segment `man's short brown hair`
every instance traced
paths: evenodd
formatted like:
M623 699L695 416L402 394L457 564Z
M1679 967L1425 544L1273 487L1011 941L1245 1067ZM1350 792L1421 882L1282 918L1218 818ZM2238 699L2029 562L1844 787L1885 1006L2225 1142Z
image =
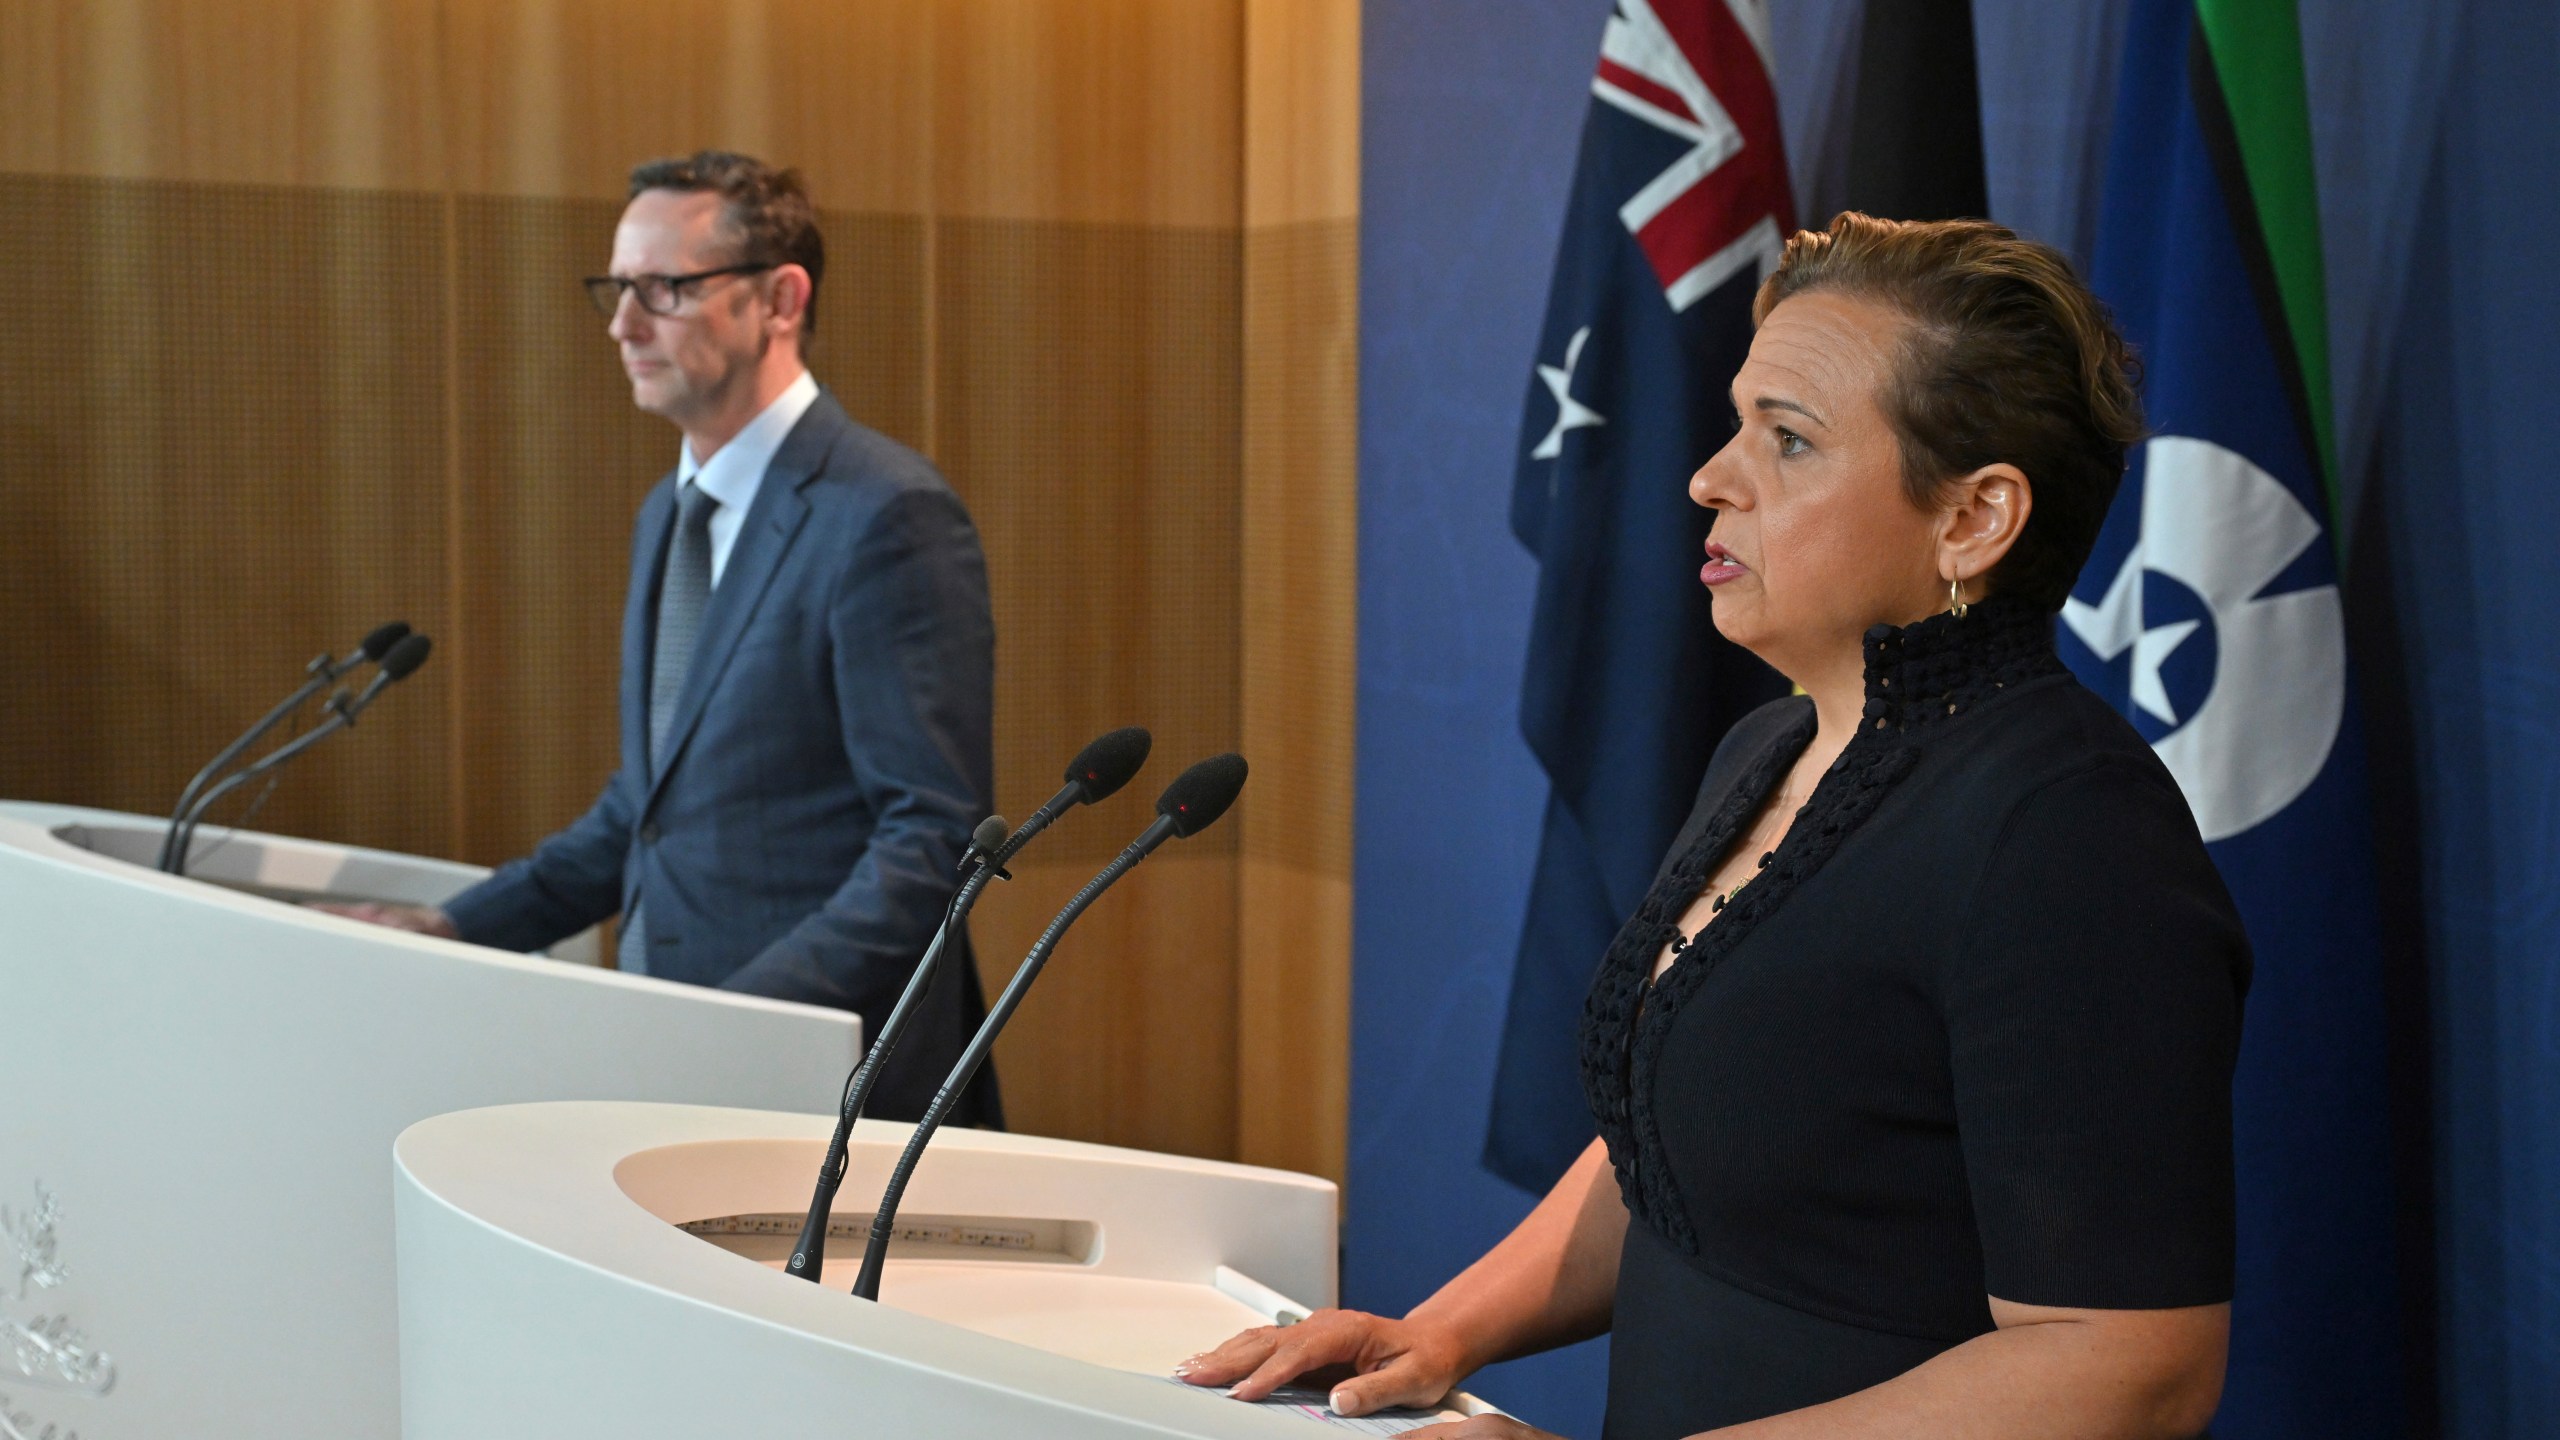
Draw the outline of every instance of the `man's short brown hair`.
M792 168L776 169L752 157L732 152L705 150L690 155L647 161L630 171L629 198L650 190L719 194L724 201L723 226L738 246L733 263L798 264L808 273L810 287L801 327L804 334L815 333L818 293L825 266L824 247L815 208L800 172Z
M2013 464L2030 479L2033 501L2027 526L1990 576L1992 588L2058 611L2091 552L2144 425L2134 360L2108 312L2059 252L1986 221L1896 222L1845 211L1825 231L1796 233L1755 299L1755 324L1789 296L1825 290L1882 304L1910 321L1882 406L1902 449L1904 492L1922 510L1936 506L1944 482L1995 463Z

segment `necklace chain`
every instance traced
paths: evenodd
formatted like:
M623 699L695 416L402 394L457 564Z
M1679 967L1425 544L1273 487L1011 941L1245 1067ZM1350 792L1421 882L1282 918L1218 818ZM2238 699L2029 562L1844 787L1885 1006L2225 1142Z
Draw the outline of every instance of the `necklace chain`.
M1746 844L1736 848L1745 855L1756 849L1760 851L1754 864L1742 877L1711 897L1709 907L1709 920L1701 923L1697 930L1685 934L1675 931L1668 948L1674 956L1684 952L1703 935L1707 924L1744 888L1772 863L1775 855L1775 834L1790 823L1799 806L1792 804L1793 796L1791 792L1781 794L1779 804L1768 811L1771 819L1755 827Z

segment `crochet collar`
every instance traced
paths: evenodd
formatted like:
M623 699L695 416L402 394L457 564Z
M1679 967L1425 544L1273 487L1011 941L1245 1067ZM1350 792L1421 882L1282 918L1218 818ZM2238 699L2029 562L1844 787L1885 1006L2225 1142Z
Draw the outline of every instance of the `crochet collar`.
M1907 626L1878 625L1867 630L1863 641L1865 687L1864 730L1911 731L1961 713L2005 687L2061 669L2055 650L2053 613L2026 601L1994 596L1970 607L1962 618L1944 611Z

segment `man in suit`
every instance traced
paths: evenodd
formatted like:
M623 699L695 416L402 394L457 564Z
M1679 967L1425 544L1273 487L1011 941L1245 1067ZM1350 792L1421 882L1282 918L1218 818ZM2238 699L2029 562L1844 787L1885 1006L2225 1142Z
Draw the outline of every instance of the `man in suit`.
M878 1023L908 980L956 885L955 868L991 797L992 621L982 549L962 503L925 459L851 420L802 365L825 262L815 211L798 175L736 154L707 152L637 167L606 275L588 280L641 407L682 431L677 468L653 488L638 514L623 635L620 689L621 764L588 814L439 909L360 907L360 917L513 950L537 950L621 911L621 967L674 980L851 1009ZM956 945L876 1089L868 1112L898 1119L919 1116L984 1010L968 950ZM992 1078L985 1073L953 1117L963 1123L1001 1123Z

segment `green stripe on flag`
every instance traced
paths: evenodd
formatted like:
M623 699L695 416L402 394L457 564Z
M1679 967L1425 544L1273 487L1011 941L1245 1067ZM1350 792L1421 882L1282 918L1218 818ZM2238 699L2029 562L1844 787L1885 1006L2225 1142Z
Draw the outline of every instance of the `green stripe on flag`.
M2196 0L2197 13L2236 133L2249 186L2277 280L2306 397L2330 509L2329 526L2333 539L2341 533L2325 297L2325 271L2299 26L2294 0Z

